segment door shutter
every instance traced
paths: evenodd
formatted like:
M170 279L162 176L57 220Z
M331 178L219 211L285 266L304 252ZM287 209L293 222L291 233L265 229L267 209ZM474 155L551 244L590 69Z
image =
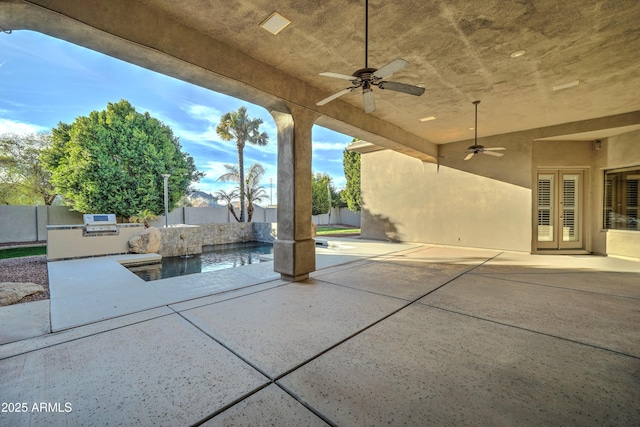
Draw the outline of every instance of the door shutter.
M553 232L554 221L552 209L554 202L554 196L553 192L554 188L554 175L542 174L538 176L538 228L538 241L553 241Z
M577 216L578 196L577 190L578 180L577 175L563 174L563 233L562 240L565 242L575 241L579 239L578 232L578 220Z

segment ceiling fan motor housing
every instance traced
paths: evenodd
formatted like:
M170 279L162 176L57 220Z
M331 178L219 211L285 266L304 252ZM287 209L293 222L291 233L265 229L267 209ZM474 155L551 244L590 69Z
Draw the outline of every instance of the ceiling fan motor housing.
M364 68L356 71L352 74L353 76L362 80L365 81L369 80L370 81L374 80L374 76L372 75L378 70L374 68Z

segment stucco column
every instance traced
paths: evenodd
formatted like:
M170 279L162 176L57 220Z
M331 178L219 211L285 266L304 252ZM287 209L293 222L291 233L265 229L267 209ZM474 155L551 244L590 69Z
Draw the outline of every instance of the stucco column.
M283 279L293 281L307 280L310 272L315 271L315 242L312 237L312 206L311 188L312 128L317 114L296 106L290 106L291 113L272 112L278 131L277 201L278 205L277 216L277 239L274 243L274 270L280 273Z

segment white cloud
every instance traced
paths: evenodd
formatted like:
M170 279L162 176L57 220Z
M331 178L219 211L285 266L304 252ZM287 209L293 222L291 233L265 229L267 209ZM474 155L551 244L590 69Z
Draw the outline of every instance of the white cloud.
M49 130L51 129L42 126L28 123L20 122L15 121L10 119L0 118L0 134L14 134L27 135Z
M219 191L222 190L229 193L235 189L237 185L233 183L222 183L220 182L208 183L198 183L195 187L204 192L214 195ZM225 203L220 203L223 204Z
M333 176L332 179L333 182L333 186L338 190L344 189L346 186L346 178Z
M346 147L346 143L334 142L318 142L314 141L313 144L313 150L342 150Z
M189 104L179 107L184 111L191 117L195 119L205 121L210 123L215 124L219 123L221 118L222 114L219 110L210 106L195 104Z
M176 135L182 140L189 141L193 143L210 147L219 147L223 149L224 146L230 146L229 143L220 141L218 136L212 126L207 127L206 129L197 131L184 129L177 125L170 125Z
M223 166L228 163L223 162L213 161L208 161L203 165L202 171L205 172L207 177L213 180L217 180L218 177L226 173L227 173L227 169Z
M179 137L184 146L185 141L204 146L218 148L225 151L225 146L229 146L229 143L221 141L215 131L215 125L208 125L204 128L196 130L187 129L179 122L160 114L149 113L154 117L159 118L163 123L171 128L175 136Z

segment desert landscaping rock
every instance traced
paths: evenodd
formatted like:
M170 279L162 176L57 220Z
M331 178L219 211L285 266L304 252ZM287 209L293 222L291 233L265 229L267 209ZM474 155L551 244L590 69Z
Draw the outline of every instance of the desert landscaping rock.
M25 282L35 283L43 286L44 292L35 293L22 299L19 303L31 302L49 299L47 260L45 255L39 255L26 257L3 259L0 260L0 282L27 283Z
M161 241L161 234L157 227L151 227L147 228L139 234L133 237L129 241L130 251L134 253L144 254L151 253L158 253Z
M0 284L0 306L10 305L15 303L30 295L40 292L44 292L44 286L29 282L25 283L4 282Z

